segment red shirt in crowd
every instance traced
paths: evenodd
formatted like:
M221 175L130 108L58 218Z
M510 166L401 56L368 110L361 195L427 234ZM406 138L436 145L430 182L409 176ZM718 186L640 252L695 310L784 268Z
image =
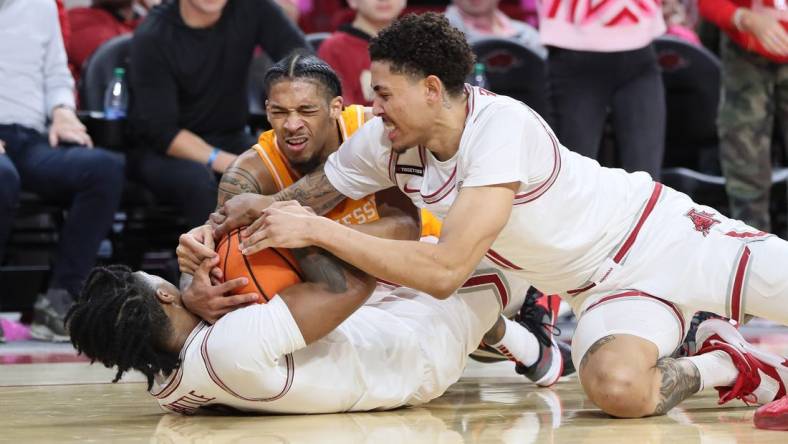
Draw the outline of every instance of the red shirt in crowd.
M85 7L68 9L68 17L71 28L71 37L66 46L69 62L76 81L85 62L100 45L113 37L132 32L140 21L137 19L126 21L104 9L96 7Z
M343 96L345 105L356 104L370 105L372 98L370 67L371 63L368 51L368 47L371 36L360 30L349 25L343 25L320 45L318 56L329 64L337 73L342 84Z
M773 54L767 51L755 35L738 29L732 21L736 10L741 7L751 9L755 12L763 13L771 15L780 21L784 29L788 30L788 11L784 2L777 0L699 0L699 9L704 18L714 23L726 32L730 38L742 47L750 51L755 52L777 63L788 63L788 56L781 56Z

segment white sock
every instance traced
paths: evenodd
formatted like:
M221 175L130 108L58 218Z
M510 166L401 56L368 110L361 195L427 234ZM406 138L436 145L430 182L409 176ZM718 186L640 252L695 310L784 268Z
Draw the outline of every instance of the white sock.
M501 340L497 343L488 345L497 349L511 360L527 366L533 365L539 357L540 345L535 336L521 325L504 317L505 327L505 332Z
M725 387L732 386L738 377L739 373L728 354L721 350L715 350L710 352L701 354L694 356L685 358L693 363L699 372L701 381L701 391L706 387Z

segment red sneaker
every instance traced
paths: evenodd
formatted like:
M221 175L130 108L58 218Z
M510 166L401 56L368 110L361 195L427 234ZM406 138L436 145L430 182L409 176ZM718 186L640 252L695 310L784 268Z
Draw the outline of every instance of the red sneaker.
M772 430L788 431L788 396L784 396L779 399L758 408L754 416L754 423L757 428Z
M710 319L700 325L697 332L697 343L703 344L697 354L718 350L726 351L740 374L732 387L716 387L720 395L720 405L734 399L740 399L748 404L766 404L778 398L785 396L788 379L788 359L756 348L747 342L736 328L728 322L717 319Z

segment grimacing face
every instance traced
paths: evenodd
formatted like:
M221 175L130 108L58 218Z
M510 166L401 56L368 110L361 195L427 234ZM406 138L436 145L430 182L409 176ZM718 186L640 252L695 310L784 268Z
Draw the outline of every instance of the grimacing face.
M271 85L266 105L267 116L276 136L278 145L290 163L295 166L309 164L321 156L330 138L337 130L336 121L342 109L342 97L335 97L328 102L323 86L314 80L301 78L277 80Z
M433 117L433 112L427 101L427 90L423 80L418 80L407 74L392 73L388 62L374 61L371 65L372 86L375 93L373 101L373 114L382 118L385 128L387 137L391 144L392 149L400 154L408 149L423 143L427 139L431 129Z

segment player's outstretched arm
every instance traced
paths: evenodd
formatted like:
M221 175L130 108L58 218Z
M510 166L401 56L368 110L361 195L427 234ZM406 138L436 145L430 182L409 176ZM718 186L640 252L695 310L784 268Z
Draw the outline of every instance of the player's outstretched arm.
M440 240L437 244L383 239L368 235L312 214L294 203L273 206L264 211L262 217L243 232L244 240L241 247L244 254L251 254L271 246L295 248L311 245L320 246L345 261L376 277L420 290L439 298L446 298L462 285L490 247L509 219L517 183L465 188L461 190L444 223Z
M312 247L293 250L307 282L295 285L282 290L279 295L287 305L303 337L306 345L321 338L334 329L363 304L375 288L375 280L367 274L339 260L330 254L317 248Z

